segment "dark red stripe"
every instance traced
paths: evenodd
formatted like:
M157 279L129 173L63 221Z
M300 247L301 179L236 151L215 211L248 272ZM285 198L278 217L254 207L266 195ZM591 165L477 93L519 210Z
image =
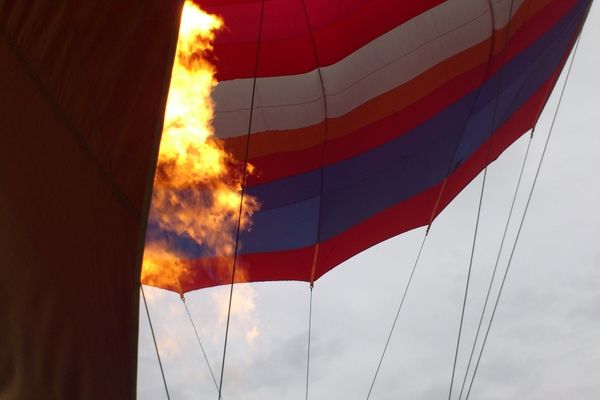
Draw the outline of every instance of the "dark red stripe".
M307 11L311 20L321 66L333 64L379 36L444 1L441 0L375 0L366 2L360 7L323 7L320 1L306 1ZM307 72L314 69L316 65L309 31L301 2L297 0L266 1L263 19L263 41L260 47L260 62L258 76L272 76L297 74ZM261 6L260 2L197 1L208 11L222 16L227 27L216 37L214 53L218 80L253 77Z

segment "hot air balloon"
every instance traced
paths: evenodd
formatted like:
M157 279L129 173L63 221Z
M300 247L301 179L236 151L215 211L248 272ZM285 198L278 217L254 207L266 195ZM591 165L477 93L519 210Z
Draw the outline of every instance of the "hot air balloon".
M257 199L249 229L222 227L234 246L224 258L190 235L172 232L148 220L160 138L176 46L182 2L163 1L125 2L0 2L0 98L3 126L0 138L0 246L2 279L0 285L0 395L4 398L34 399L43 398L127 399L135 397L139 288L144 243L162 239L177 251L187 272L176 281L148 283L180 293L235 282L297 280L312 283L340 263L374 244L416 227L429 225L464 187L515 140L534 127L584 23L591 0L418 1L360 0L197 1L203 9L222 18L225 28L216 35L210 55L218 83L213 92L215 134L241 179L242 197Z

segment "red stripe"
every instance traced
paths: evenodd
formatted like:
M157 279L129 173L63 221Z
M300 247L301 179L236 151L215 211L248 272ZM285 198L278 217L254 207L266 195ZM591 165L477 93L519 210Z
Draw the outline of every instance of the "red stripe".
M236 276L235 283L290 280L299 281L309 281L315 245L288 251L238 255L236 266ZM188 274L181 274L179 286L161 286L161 288L177 292L186 292L203 288L227 284L231 283L233 261L231 257L216 259L197 259L189 262Z
M333 64L379 36L444 1L441 0L375 0L366 2L359 8L352 10L348 7L323 7L320 1L306 2L307 12L311 19L321 67ZM258 76L272 76L300 74L314 69L316 65L309 31L301 2L297 0L266 1L263 19L263 40L260 47L260 62ZM223 17L226 28L216 37L214 53L218 80L224 80L253 77L256 52L256 42L260 17L260 2L230 2L198 1L207 11Z
M320 65L327 66L337 62L371 41L442 2L441 0L379 0L368 2L353 12L336 8L319 9L318 18L310 13L310 3L307 7L313 26L314 34ZM311 39L301 2L294 0L280 0L276 2L266 2L263 20L262 42L260 48L258 77L301 74L316 69L316 64ZM253 77L260 16L260 2L241 2L234 4L211 5L206 2L205 7L207 11L221 15L225 22L226 28L218 34L215 42L214 61L218 71L217 76L218 81ZM574 0L558 0L554 2L556 12L560 14L573 6ZM542 24L541 29L547 29L547 21L535 21ZM522 49L515 48L512 56Z

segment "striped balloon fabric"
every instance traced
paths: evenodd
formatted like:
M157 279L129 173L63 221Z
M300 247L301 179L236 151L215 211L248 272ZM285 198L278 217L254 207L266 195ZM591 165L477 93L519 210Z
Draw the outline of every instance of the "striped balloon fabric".
M512 143L535 125L585 20L591 0L279 0L257 1L207 0L198 2L205 10L223 17L226 28L217 35L213 54L219 83L214 93L216 134L238 160L250 162L256 169L247 179L245 193L256 197L262 206L254 215L252 229L240 234L236 281L296 280L313 282L341 262L387 238L430 223L469 182ZM192 274L181 285L184 291L231 282L231 278L212 272L213 259L203 256L203 250L180 237L179 244L190 260Z

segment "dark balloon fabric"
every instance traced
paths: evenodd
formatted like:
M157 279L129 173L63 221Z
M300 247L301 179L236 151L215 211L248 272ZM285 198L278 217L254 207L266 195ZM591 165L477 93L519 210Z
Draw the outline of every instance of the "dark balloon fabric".
M139 277L148 195L152 179L178 25L181 3L161 0L127 1L0 1L0 237L0 399L135 399L136 385Z
M237 281L315 280L346 259L383 240L416 227L428 225L478 173L535 124L578 35L591 2L587 0L454 0L450 1L374 0L291 0L269 1L237 1L197 0L204 9L223 17L226 28L217 35L213 57L219 81L214 93L216 112L214 123L217 135L240 161L247 156L256 171L247 181L246 193L256 197L262 206L254 215L252 229L240 235ZM192 273L180 282L184 291L228 283L231 275L214 272L223 260L211 259L207 250L181 237L173 238L189 262Z

